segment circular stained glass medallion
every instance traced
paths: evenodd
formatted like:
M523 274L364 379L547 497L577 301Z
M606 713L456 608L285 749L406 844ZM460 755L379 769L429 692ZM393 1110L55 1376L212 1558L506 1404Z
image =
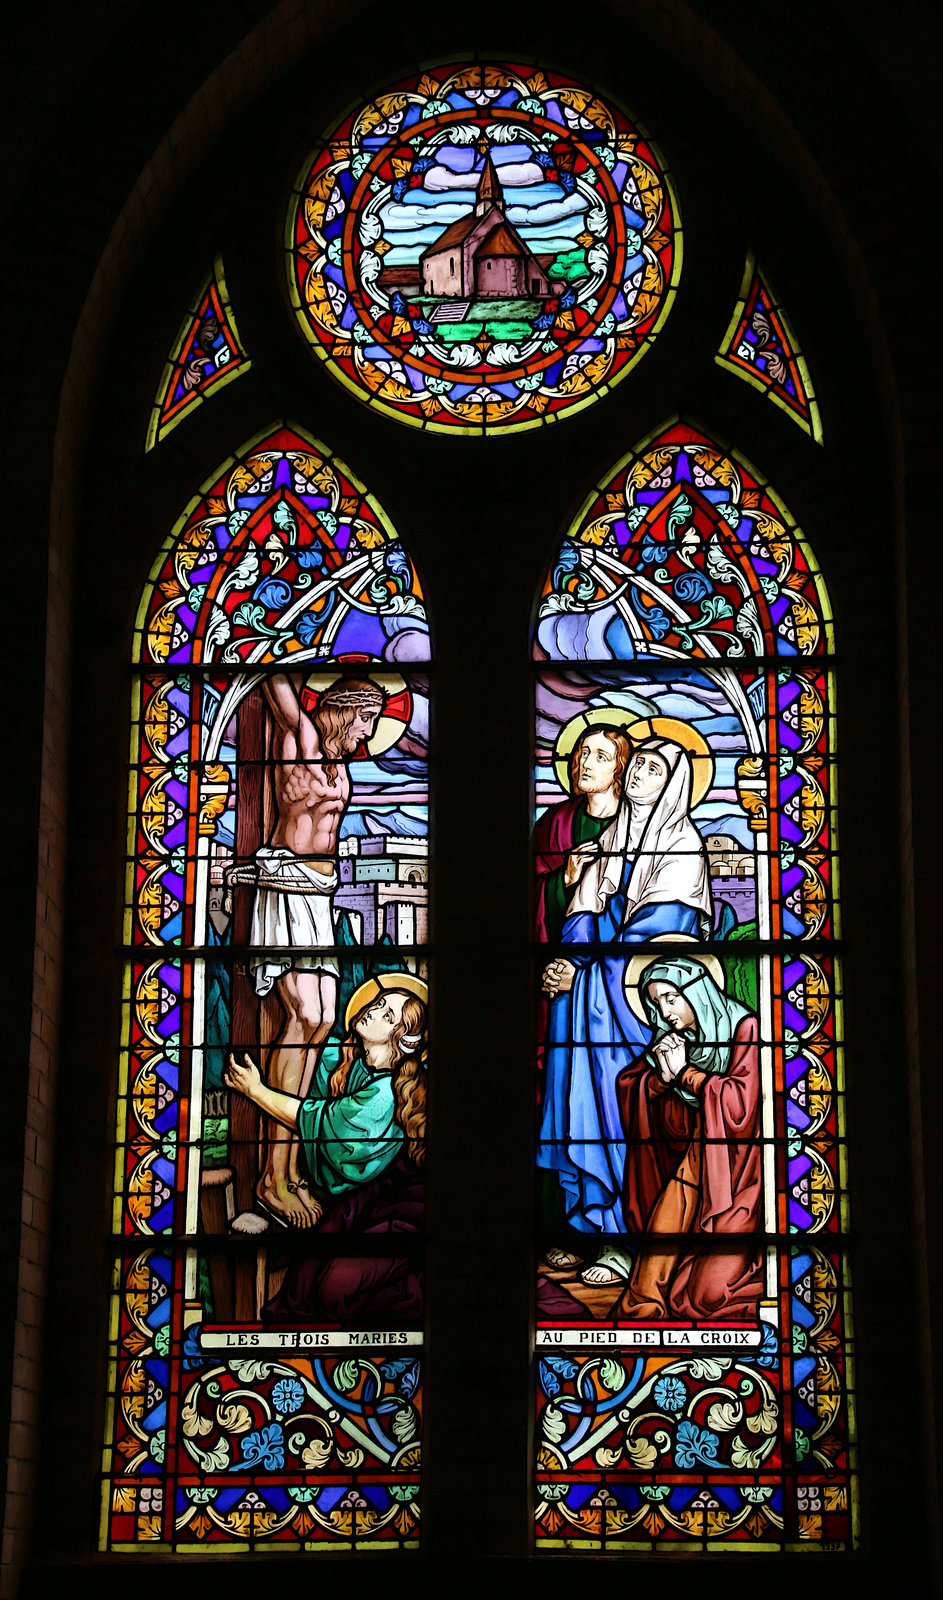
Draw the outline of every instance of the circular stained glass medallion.
M402 81L350 113L307 162L290 204L287 238L290 289L301 327L333 374L363 400L403 422L450 434L521 430L554 421L589 404L625 376L653 339L668 312L680 270L680 225L666 172L649 142L615 105L558 73L496 63L457 66L453 63Z

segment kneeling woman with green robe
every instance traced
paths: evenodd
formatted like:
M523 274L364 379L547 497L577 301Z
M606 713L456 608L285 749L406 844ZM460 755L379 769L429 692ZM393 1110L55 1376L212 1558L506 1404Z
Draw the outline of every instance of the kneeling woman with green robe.
M248 1056L242 1066L231 1057L226 1082L299 1137L318 1216L313 1223L318 1233L417 1233L422 1225L422 1167L425 1141L427 985L410 974L400 971L371 978L356 990L347 1007L341 1060L322 1093L302 1100L269 1088ZM363 1325L397 1315L405 1320L421 1320L421 1281L412 1261L364 1258L333 1260L320 1256L300 1258L289 1269L282 1287L263 1310L265 1322L327 1321Z

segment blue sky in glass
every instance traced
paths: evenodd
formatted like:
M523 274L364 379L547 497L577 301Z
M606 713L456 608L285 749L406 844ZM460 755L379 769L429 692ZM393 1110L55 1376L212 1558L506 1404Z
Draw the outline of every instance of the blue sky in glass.
M385 236L398 240L388 254L389 265L411 263L453 223L465 217L476 200L477 183L482 171L482 158L475 148L446 142L436 149L436 163L425 172L422 185L407 192L399 202L391 200L379 209ZM534 253L547 253L571 249L584 228L589 202L578 190L568 195L558 183L544 181L529 144L491 148L491 155L503 189L513 193L506 196L506 214Z

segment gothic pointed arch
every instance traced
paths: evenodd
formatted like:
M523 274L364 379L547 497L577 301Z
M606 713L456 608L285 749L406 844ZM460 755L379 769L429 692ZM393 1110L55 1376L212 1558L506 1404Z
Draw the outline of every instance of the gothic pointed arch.
M7 356L15 470L6 474L5 635L8 653L4 975L7 981L6 1223L5 1284L17 1307L1 1345L9 1418L4 1560L29 1594L98 1561L97 1492L110 1308L110 1152L126 827L128 637L149 560L205 472L271 415L300 417L361 473L408 541L436 619L437 1061L431 1191L428 1437L442 1467L424 1481L423 1556L451 1575L457 1549L491 1560L522 1558L532 1546L525 1508L530 1409L529 1139L532 1109L525 778L533 685L519 658L552 527L563 533L578 494L656 418L683 406L768 471L827 569L841 646L843 910L853 1217L866 1245L855 1249L862 1560L885 1581L896 1581L903 1547L924 1585L939 1518L932 1496L933 1336L942 1269L924 1231L933 1214L938 1075L920 1068L940 1034L938 964L938 607L922 531L933 526L940 392L921 332L934 297L924 211L930 170L926 97L914 78L916 25L881 1L884 31L840 20L809 48L808 16L781 1L726 16L687 0L640 7L588 1L577 17L517 3L479 21L481 43L527 65L549 60L635 109L658 133L685 222L683 279L648 355L601 405L572 406L565 435L540 427L504 446L455 445L363 406L299 345L297 323L280 301L286 196L314 137L420 61L466 61L473 43L466 13L434 8L320 7L252 0L248 6L189 10L186 49L173 8L102 8L92 37L83 9L20 12L22 91L9 108L27 121L9 172L13 204ZM141 448L159 369L196 278L221 250L253 366L145 455ZM781 292L813 374L828 440L826 450L713 360L751 246ZM140 1500L133 1557L98 1562L101 1583L163 1556L157 1495ZM256 1548L247 1581L263 1583L278 1552L263 1510L243 1491L231 1503ZM765 1477L728 1471L693 1511L712 1538L725 1517L724 1484ZM194 1497L188 1529L221 1552L234 1548ZM173 1561L175 1590L203 1592L206 1560ZM613 1539L624 1508L592 1490L588 1512ZM661 1565L661 1586L682 1591L699 1578L688 1561ZM763 1587L789 1587L794 1561L770 1551ZM593 1531L578 1580L597 1582ZM565 1501L555 1537L580 1540ZM798 1540L818 1539L811 1497ZM656 1483L651 1522L675 1539L659 1508ZM27 72L42 65L43 92L31 93ZM357 1537L362 1506L343 1507ZM876 194L893 198L874 224Z
M144 447L149 450L166 437L185 417L190 416L209 395L218 391L235 377L249 371L251 362L241 342L225 278L222 257L216 256L210 273L204 278L198 294L186 313L164 367L154 400Z
M205 483L172 530L144 587L135 627L122 1027L113 1218L114 1296L101 1535L103 1549L396 1548L416 1543L420 1450L425 1112L427 1062L428 698L429 630L417 571L382 509L345 464L295 424L282 424L254 437Z
M535 849L538 980L538 1546L612 1549L851 1549L857 1541L844 1149L842 1025L835 815L835 707L831 602L810 547L775 490L736 452L687 422L673 422L625 458L589 495L552 561L537 609L533 645L536 678Z
M739 297L715 359L768 397L819 443L823 442L822 424L809 367L786 310L758 265L752 250L747 255Z

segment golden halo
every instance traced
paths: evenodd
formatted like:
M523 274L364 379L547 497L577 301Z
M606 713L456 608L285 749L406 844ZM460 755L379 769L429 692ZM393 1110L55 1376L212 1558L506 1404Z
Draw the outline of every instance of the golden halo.
M696 806L709 791L714 776L714 763L707 740L689 723L679 719L659 716L639 717L637 713L615 706L607 706L580 713L563 726L558 736L554 750L554 766L559 781L567 793L571 792L570 757L577 742L583 733L596 728L622 730L636 747L651 738L664 738L679 744L690 757L692 769L691 807Z
M695 960L707 969L721 991L725 989L726 975L718 958L712 954L702 953L691 950L691 945L697 943L693 939L682 935L665 935L662 939L653 941L673 945L673 950L666 950L663 956L650 951L633 955L627 966L624 981L624 991L628 1002L635 1015L648 1025L649 1019L639 994L638 983L642 972L656 961L661 959L670 960L674 954Z
M627 733L631 725L639 720L637 711L615 705L595 708L579 714L566 723L559 733L554 749L554 765L559 781L567 793L571 793L570 759L573 750L580 737L586 732L597 728L617 730Z
M385 991L405 992L413 995L420 999L424 1006L428 1006L428 986L424 981L406 972L395 972L380 974L365 981L354 992L347 1006L345 1014L345 1031L349 1031L354 1018L363 1010L370 1005Z
M384 696L384 708L379 717L373 735L361 748L373 757L384 752L398 741L408 723L412 705L411 694L405 680L397 673L373 670L366 661L356 675L375 684ZM311 673L305 681L304 691L317 698L346 673L335 671Z
M714 776L714 763L707 740L689 722L669 717L656 716L637 720L627 731L632 740L637 746L651 738L663 738L679 744L689 756L692 768L692 782L691 807L696 806L709 791Z

